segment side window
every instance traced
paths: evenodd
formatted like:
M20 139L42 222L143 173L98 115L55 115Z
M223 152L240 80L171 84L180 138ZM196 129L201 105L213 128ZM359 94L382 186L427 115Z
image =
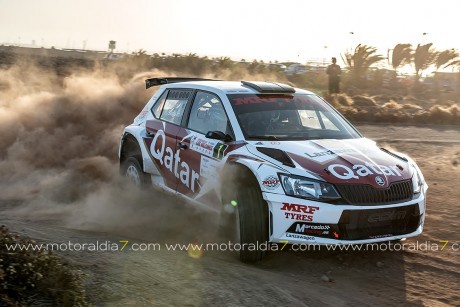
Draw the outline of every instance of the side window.
M227 134L232 134L229 122L221 101L215 94L204 92L197 92L190 114L188 125L187 127L192 130L205 134L210 131L220 131Z
M188 100L192 92L187 90L170 90L164 103L160 117L162 120L178 125L180 125L184 111Z
M166 99L167 93L168 95L168 91L167 89L155 103L152 108L152 112L155 118L160 118L161 112L163 108Z

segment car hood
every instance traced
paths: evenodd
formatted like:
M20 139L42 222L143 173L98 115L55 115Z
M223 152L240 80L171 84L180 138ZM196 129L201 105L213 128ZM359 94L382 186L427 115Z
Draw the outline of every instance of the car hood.
M406 159L389 152L378 147L375 142L365 138L359 138L357 139L348 139L344 140L328 139L301 141L252 141L248 142L248 149L255 155L264 157L267 156L260 152L261 147L275 149L284 151L293 162L295 170L290 171L294 174L301 175L312 173L326 181L331 183L342 184L368 184L378 188L387 188L393 182L410 179L414 173Z

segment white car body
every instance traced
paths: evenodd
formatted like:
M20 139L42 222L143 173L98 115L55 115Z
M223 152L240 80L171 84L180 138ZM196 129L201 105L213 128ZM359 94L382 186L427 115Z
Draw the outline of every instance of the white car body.
M124 129L121 139L119 155L122 163L124 158L124 145L129 137L139 145L142 168L152 184L179 195L191 202L218 211L222 210L222 185L226 178L225 167L231 163L241 165L248 169L259 183L260 189L269 211L269 241L305 244L357 244L387 241L416 236L422 232L425 215L427 186L419 169L413 160L400 154L388 152L378 147L375 142L360 136L352 139L284 140L256 140L246 139L229 97L241 95L262 95L257 89L240 82L208 81L192 81L162 84L131 125ZM183 95L189 105L198 92L211 93L218 97L226 113L233 132L233 140L228 142L207 138L205 134L187 128L187 122L175 125L156 118L152 109L166 91L171 95ZM341 195L340 199L329 201L287 195L282 182L282 174L310 179L320 182L328 182ZM301 89L295 89L295 95L317 95ZM279 149L285 153L284 157L291 162L276 158ZM416 188L414 181L416 177L420 192L413 194ZM190 89L190 97L184 94Z

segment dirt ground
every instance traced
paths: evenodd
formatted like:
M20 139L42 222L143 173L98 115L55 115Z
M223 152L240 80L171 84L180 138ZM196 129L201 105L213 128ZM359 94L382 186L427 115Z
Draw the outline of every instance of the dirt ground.
M250 265L241 263L228 252L206 252L202 255L190 254L185 251L137 251L61 252L71 264L85 273L88 297L93 304L115 306L164 305L198 306L208 305L293 306L373 306L380 305L449 306L460 304L460 220L460 127L435 126L417 127L409 126L359 125L359 129L365 136L373 139L383 146L408 154L418 162L429 185L427 212L424 234L403 242L409 244L419 244L419 250L392 251L314 251L302 252L286 251L274 252L258 264ZM216 230L215 217L201 210L193 209L167 197L168 210L158 210L154 199L99 213L96 219L88 219L88 223L70 223L59 214L23 214L21 202L1 200L0 224L6 225L12 231L41 242L77 242L84 243L127 240L131 243L168 242L205 242L213 239ZM448 242L443 251L444 240ZM424 248L423 243L432 249Z

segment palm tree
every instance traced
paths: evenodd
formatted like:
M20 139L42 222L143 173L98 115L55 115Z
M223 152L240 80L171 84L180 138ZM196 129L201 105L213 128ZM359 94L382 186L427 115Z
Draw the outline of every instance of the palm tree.
M234 61L231 60L231 58L222 56L223 57L216 58L216 60L220 68L225 69L229 69L234 65Z
M442 67L447 67L453 65L454 65L459 61L456 61L459 55L457 51L455 49L451 49L449 50L445 50L441 52L439 52L435 60L436 71L437 71Z
M447 66L457 66L457 67L459 70L460 73L460 60L455 60L457 61L453 61Z
M431 65L433 64L436 58L438 53L436 51L429 49L433 46L432 42L427 44L423 45L418 44L416 49L415 50L413 59L416 72L416 81L418 81L421 75L422 71L426 69Z
M147 54L147 51L143 49L139 49L138 51L132 52L132 57L130 57L130 61L135 65L137 65L137 67L143 67L148 69L153 63L151 56Z
M194 76L198 76L204 74L207 70L209 68L210 64L207 57L201 57L194 53L188 53L179 59L176 64L176 68L178 71L182 71L186 73Z
M398 68L411 63L413 55L412 53L411 44L397 44L394 48L392 52L391 63L392 66L395 71L396 72Z
M349 68L352 74L354 81L362 81L369 67L378 62L384 59L383 55L377 54L377 50L375 47L364 45L359 44L355 49L353 53L350 51L345 52L342 58Z

